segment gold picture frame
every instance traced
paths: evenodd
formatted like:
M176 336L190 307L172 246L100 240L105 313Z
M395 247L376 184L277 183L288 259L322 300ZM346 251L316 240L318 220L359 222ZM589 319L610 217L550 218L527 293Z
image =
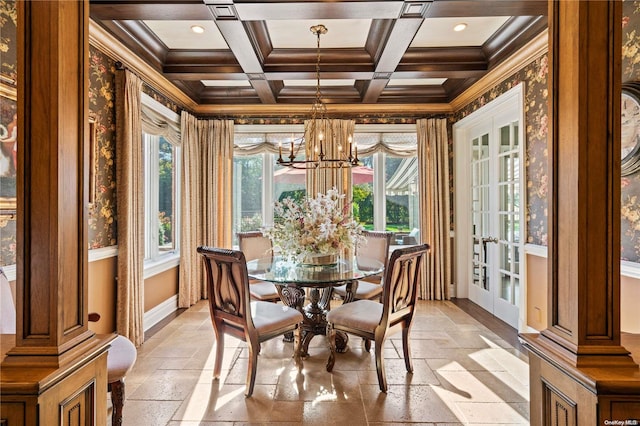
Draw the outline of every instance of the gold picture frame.
M0 177L2 189L0 192L0 227L5 225L10 220L15 219L17 206L16 189L17 179L15 150L17 126L16 120L17 116L17 90L15 86L0 80L0 99L8 104L13 103L15 108L9 108L3 111L13 111L10 118L8 115L0 117L0 140L2 151L0 161L3 165L2 170L2 174Z
M97 158L98 160L96 134L97 118L94 114L90 114L88 122L89 132L88 148L89 154L89 184L88 203L89 207L92 207L95 201L96 192Z

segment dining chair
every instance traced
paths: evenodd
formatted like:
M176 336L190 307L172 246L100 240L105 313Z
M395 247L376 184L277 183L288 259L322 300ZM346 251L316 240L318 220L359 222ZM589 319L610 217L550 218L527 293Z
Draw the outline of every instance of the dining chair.
M229 334L247 343L249 351L249 362L246 383L245 396L250 397L253 392L257 368L257 359L261 343L294 330L294 356L296 364L301 368L300 345L300 328L304 316L295 309L285 305L262 301L250 301L249 283L245 257L242 251L199 246L196 251L203 256L206 274L210 314L216 339L216 351L213 374L215 380L219 380L224 352L224 335Z
M244 253L246 261L250 261L259 258L270 257L273 255L272 246L272 241L260 231L249 231L245 232L238 232L237 235L239 243L239 249ZM258 280L250 280L250 294L253 299L263 301L278 302L280 299L276 286L272 283Z
M385 339L398 331L402 330L403 353L407 371L412 373L413 369L410 353L409 335L414 315L420 276L420 270L429 247L425 244L393 250L388 267L385 271L381 301L361 300L343 304L329 311L327 315L327 334L329 338L330 354L326 368L328 372L332 371L335 362L336 344L336 331L340 330L375 342L375 356L379 387L382 392L387 392L387 384L384 366L383 349Z
M356 247L356 262L359 258L368 258L380 261L384 264L385 270L388 263L390 245L393 238L393 233L381 231L364 231L363 234L365 241ZM359 280L353 300L369 299L368 300L378 299L382 292L382 287L381 283L382 279L381 275L376 275ZM333 293L340 296L344 299L347 297L346 284L335 288Z

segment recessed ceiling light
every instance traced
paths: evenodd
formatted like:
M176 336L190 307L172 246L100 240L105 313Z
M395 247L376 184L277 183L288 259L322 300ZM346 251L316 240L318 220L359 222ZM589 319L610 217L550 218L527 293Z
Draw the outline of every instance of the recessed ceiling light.
M463 31L467 26L467 24L465 23L459 23L454 27L454 31L459 32L459 31Z
M199 34L201 34L205 32L204 27L203 27L199 25L194 25L190 27L193 32Z

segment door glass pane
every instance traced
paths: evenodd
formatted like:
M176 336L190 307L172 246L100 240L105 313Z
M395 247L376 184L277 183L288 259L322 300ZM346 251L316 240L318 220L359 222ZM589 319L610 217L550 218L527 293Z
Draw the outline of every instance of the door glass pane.
M510 144L511 140L510 136L510 126L505 126L499 129L500 139L499 152L505 152L510 150Z
M501 242L499 243L500 251L500 256L501 260L500 269L502 269L506 271L511 271L511 262L510 247L509 245L504 243L505 242Z
M510 303L513 303L513 290L511 282L511 276L502 272L500 274L500 298Z

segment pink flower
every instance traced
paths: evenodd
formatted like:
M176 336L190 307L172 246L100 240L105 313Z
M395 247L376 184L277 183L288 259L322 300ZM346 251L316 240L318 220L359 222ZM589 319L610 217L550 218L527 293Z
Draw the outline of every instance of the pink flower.
M624 16L622 19L622 27L625 28L628 24L630 20L631 19L627 16Z

